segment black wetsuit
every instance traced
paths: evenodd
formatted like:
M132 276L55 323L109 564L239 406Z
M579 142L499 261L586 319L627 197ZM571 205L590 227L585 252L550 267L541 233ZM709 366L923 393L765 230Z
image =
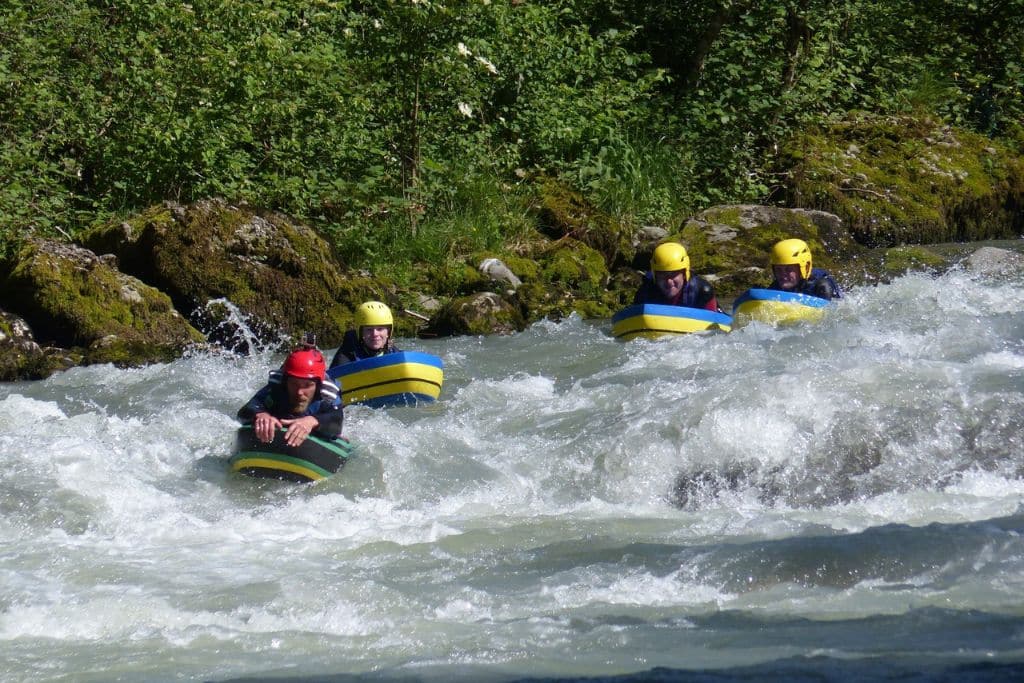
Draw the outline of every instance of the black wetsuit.
M828 300L842 298L842 293L839 286L828 272L822 269L813 268L809 278L801 280L794 290L788 290L797 293L809 295ZM773 281L768 289L784 291L777 281Z
M691 276L675 299L671 300L666 298L657 284L652 274L648 273L634 297L633 304L656 304L682 306L720 312L713 286L700 276L695 275Z
M320 382L316 393L307 410L301 414L290 413L290 404L284 374L279 370L271 371L269 382L254 395L237 413L238 419L247 424L252 423L257 413L267 412L278 419L293 419L309 416L315 417L319 423L315 431L322 437L334 439L340 436L343 423L342 403L339 396L340 392L337 385L329 379Z
M329 367L335 367L346 363L382 355L399 352L398 348L394 346L390 338L384 348L378 352L372 352L364 346L356 330L348 330L345 334L342 344L337 351L332 359Z

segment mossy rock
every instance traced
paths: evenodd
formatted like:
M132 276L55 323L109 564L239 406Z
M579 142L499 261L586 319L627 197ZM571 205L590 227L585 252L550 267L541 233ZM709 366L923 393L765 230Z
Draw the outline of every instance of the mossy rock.
M441 264L429 266L426 271L427 275L426 281L431 285L433 291L442 296L461 296L486 290L491 282L478 269L468 263L447 261Z
M329 245L311 229L276 213L258 213L247 207L230 206L222 200L210 199L187 206L169 203L153 207L128 221L98 227L82 235L81 242L97 252L114 254L124 270L168 293L177 306L205 325L212 324L199 312L212 300L225 299L231 302L252 325L263 341L272 343L279 338L296 338L306 331L315 333L322 347L338 345L352 318L351 312L361 301L385 298L380 283L368 278L344 277Z
M786 201L791 205L821 209L838 215L858 242L870 246L890 246L1004 238L1020 234L1024 228L1024 161L1017 151L1000 142L963 130L955 129L927 118L885 117L858 113L829 127L803 132L784 146L783 163L787 173Z
M598 251L604 258L605 262L613 266L631 262L635 251L632 235L627 227L609 215L593 206L579 193L556 180L549 179L541 183L539 220L541 231L553 239L573 238Z
M567 316L575 310L576 299L568 287L541 282L526 282L516 290L513 299L518 306L526 323L532 323L545 318L559 320Z
M430 334L438 336L507 334L519 331L525 328L525 322L518 308L499 295L491 292L483 292L454 299L444 306L431 320L429 327Z
M564 285L571 289L577 296L590 297L600 296L611 279L605 259L601 253L584 243L574 240L564 240L557 243L543 258L541 264L541 277L545 282Z
M44 379L55 373L82 364L84 356L76 350L64 350L51 347L32 352L0 344L0 381L7 382Z
M948 260L934 251L922 246L911 245L887 249L881 262L880 275L887 276L900 275L910 271L937 271L945 269L949 266Z
M922 272L930 274L941 274L954 266L965 258L974 249L970 243L963 244L919 245L907 245L890 248L878 248L867 250L856 258L839 266L835 274L846 286L884 283L911 272Z
M807 242L812 251L814 266L833 271L839 262L864 250L851 240L836 217L825 213L758 205L724 205L710 208L688 220L679 233L669 237L684 244L690 257L692 273L708 277L713 283L719 298L733 298L750 287L767 285L771 280L768 257L771 247L781 239L798 238Z
M87 347L101 339L113 337L120 340L130 348L118 357L119 364L134 365L176 358L187 347L205 340L203 336L178 314L167 295L117 270L87 249L48 240L35 239L28 241L11 265L11 269L3 283L0 304L23 318L31 328L37 341L64 348Z
M31 366L43 357L43 351L33 339L27 324L19 317L4 311L0 310L0 381L8 382L31 378Z

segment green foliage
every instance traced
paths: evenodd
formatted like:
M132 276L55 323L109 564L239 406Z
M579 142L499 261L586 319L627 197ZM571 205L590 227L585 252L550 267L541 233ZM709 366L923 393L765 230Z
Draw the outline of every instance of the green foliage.
M26 234L73 235L87 225L170 198L185 202L215 195L280 210L315 223L356 266L441 259L519 239L529 232L531 177L558 176L622 223L676 224L686 214L715 202L763 199L779 184L776 147L796 131L859 109L885 114L922 113L990 135L1012 137L1024 123L1024 0L982 3L971 0L871 0L758 3L751 0L697 0L683 3L600 0L503 1L469 0L196 0L186 4L163 0L7 0L0 9L0 257Z
M883 113L927 113L986 134L1007 134L1024 119L1022 60L1024 53L1024 0L988 3L965 0L860 0L838 3L822 0L763 4L749 0L710 0L681 3L653 3L634 0L579 0L576 7L597 26L635 29L632 49L651 54L654 66L665 69L664 102L677 116L665 129L680 146L690 148L696 177L690 181L698 204L761 198L777 186L775 163L779 143L809 123L834 119L855 108Z
M337 236L339 255L343 262L382 272L417 263L437 263L446 259L459 258L475 252L500 250L506 245L528 241L534 229L531 213L534 196L531 188L525 184L505 181L493 175L467 176L447 192L419 222L415 233L410 232L406 214L398 206L394 212L381 213L369 220L341 229Z
M652 138L650 132L642 129L634 136L611 129L600 147L584 152L570 171L563 173L562 178L586 192L597 206L613 215L620 221L635 226L648 224L675 225L696 208L694 202L700 191L694 181L697 176L694 157L688 148L673 140Z

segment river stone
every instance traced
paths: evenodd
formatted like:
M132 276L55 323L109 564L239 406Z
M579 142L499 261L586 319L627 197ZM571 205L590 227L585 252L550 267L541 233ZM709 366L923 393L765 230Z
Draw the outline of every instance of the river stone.
M992 247L982 247L972 253L965 261L965 267L971 272L988 275L1012 275L1024 271L1024 256L1016 252L1004 249Z
M506 264L499 259L495 258L486 258L477 266L481 273L495 281L509 285L514 290L520 286L522 282L509 268Z
M0 309L0 381L13 381L30 378L33 366L37 365L43 356L43 351L33 338L27 323L20 317Z
M257 212L245 206L233 206L220 199L209 199L187 206L169 202L153 207L130 221L93 228L82 237L82 243L97 252L115 254L123 270L166 292L178 306L213 340L234 349L243 338L275 346L307 331L314 332L322 347L338 346L353 317L351 311L362 301L382 298L376 282L368 278L344 277L329 245L310 228L279 214ZM230 306L208 305L212 301L227 301L237 308L237 320L227 316ZM242 334L237 328L241 325L249 327Z
M481 292L468 296L454 299L442 308L431 320L428 330L431 335L445 336L466 334L470 335L507 334L523 330L525 323L519 309L497 294L490 292Z
M203 336L179 315L166 295L133 277L120 272L85 248L44 239L32 239L27 242L11 263L11 268L0 288L0 305L22 317L33 332L36 341L66 349L90 346L102 339L107 339L101 346L85 354L85 363L114 362L125 366L175 359L186 347L203 341Z

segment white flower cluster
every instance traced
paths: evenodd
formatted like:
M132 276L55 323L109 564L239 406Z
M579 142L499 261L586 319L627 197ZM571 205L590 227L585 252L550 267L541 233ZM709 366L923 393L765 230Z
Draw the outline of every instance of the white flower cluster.
M459 42L456 47L458 54L463 57L468 57L473 56L491 75L498 75L498 68L488 59L479 55L474 56L472 52L463 42Z

